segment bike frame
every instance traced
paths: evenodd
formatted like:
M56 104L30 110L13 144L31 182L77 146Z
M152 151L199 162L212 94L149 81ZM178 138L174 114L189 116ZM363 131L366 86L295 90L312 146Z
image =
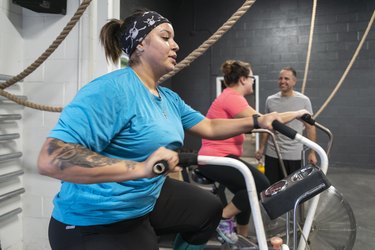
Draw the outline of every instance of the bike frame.
M245 179L246 186L247 190L255 228L258 244L260 250L268 250L267 242L259 202L255 183L252 174L245 164L235 159L225 157L203 156L198 156L198 165L223 165L235 168L241 172ZM316 152L320 158L320 167L324 174L326 174L328 167L328 158L325 150L321 146L305 137L297 133L290 133L278 130L281 133L287 136L293 140L295 140L310 148ZM303 229L303 236L307 239L311 230L312 225L319 199L319 195L317 195L311 199L311 204L308 210L307 215ZM303 250L307 244L302 236L299 242L298 250Z
M260 250L268 250L267 242L260 208L258 197L254 180L250 170L245 164L235 159L224 157L204 156L200 155L198 158L198 165L221 165L233 167L240 171L243 176L244 176L247 190L251 209L255 227L256 231L257 238Z
M244 177L250 205L251 209L258 242L258 246L260 250L268 250L267 242L259 203L255 182L251 172L245 164L235 159L226 157L204 156L200 155L196 159L195 163L199 165L223 165L235 168L240 171ZM318 155L320 159L320 169L325 174L327 173L328 165L328 157L326 152L320 145L299 134L294 130L276 120L272 124L273 128L282 134L290 138L299 142L315 151ZM311 203L308 210L299 244L298 250L304 250L306 245L306 240L309 236L319 200L319 195L315 195L311 200ZM168 169L168 164L164 159L155 164L153 170L155 174L164 174ZM185 166L191 165L194 161L190 162L185 162ZM180 157L180 163L190 158L191 156L183 160ZM294 250L296 245L296 239L295 237L294 246Z
M324 149L314 142L299 134L296 134L295 140L299 141L300 142L306 146L312 149L319 155L320 159L320 168L324 174L326 174L328 169L328 157ZM308 239L317 207L319 200L320 195L317 195L311 199L311 203L308 210L304 225L302 232L302 235L307 239ZM298 246L298 250L304 250L306 246L306 241L302 236Z

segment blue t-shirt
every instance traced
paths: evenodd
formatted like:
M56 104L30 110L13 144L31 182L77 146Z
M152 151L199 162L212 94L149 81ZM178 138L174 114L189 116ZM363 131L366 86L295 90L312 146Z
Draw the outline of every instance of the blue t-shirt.
M49 133L48 137L55 138L68 143L80 144L95 152L108 157L137 161L144 161L157 149L162 146L174 150L182 148L184 137L184 130L192 127L204 119L204 116L187 105L176 93L165 87L158 87L160 98L151 94L131 68L125 68L107 74L94 80L82 88L71 103L64 108L55 128ZM88 225L107 224L142 216L151 212L158 197L165 178L164 176L153 177L121 182L113 182L94 184L78 184L62 181L60 192L54 197L54 209L52 215L55 219L66 224L83 226Z

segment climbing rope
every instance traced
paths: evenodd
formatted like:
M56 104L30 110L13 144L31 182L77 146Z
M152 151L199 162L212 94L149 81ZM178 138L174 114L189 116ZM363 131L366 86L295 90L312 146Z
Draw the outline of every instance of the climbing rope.
M79 19L92 0L84 0L81 4L72 18L60 34L47 50L32 64L21 73L14 77L8 80L4 83L0 84L0 95L16 103L30 108L53 112L61 112L62 107L56 107L37 104L20 98L3 90L6 88L21 80L31 73L45 61L61 43L71 30ZM173 76L184 68L188 66L196 59L204 53L211 46L217 41L241 18L255 2L255 0L246 0L244 4L207 40L179 63L176 66L173 71L163 76L159 81L160 83ZM325 108L339 89L355 61L360 51L374 21L375 15L375 10L373 15L361 40L348 66L334 90L326 101L314 116L315 119ZM304 93L308 71L311 52L313 34L316 12L316 4L317 0L313 0L313 7L309 41L302 91Z
M301 92L303 95L305 91L306 81L307 83L307 77L309 69L309 65L310 61L312 44L314 31L315 21L316 14L317 0L313 0L313 4L311 21L309 37L309 40L307 54L305 66L304 76Z
M244 4L224 23L222 27L217 30L213 35L178 64L176 66L174 70L168 74L164 75L159 81L162 82L171 77L180 71L187 66L193 61L200 56L211 46L219 39L223 36L223 34L231 28L247 11L254 3L257 0L246 0ZM0 95L3 96L16 103L30 108L46 111L53 112L61 112L64 107L56 107L37 104L20 98L10 93L3 90L5 88L18 81L22 79L33 71L30 65L25 71L13 78L9 80L0 86ZM86 0L80 6L79 10L82 8L84 11L83 4L86 8L91 1L92 0ZM24 77L21 78L20 74ZM79 13L78 9L76 13ZM29 73L23 73L27 71Z
M369 32L374 21L375 11L374 11L373 15L369 22L366 30L349 64L340 79L335 88L325 102L317 112L315 113L314 118L315 118L326 108L328 104L333 98L341 86L346 77L355 61L362 47L364 42L366 39ZM304 93L306 85L308 72L309 71L309 67L313 37L313 33L315 24L316 10L317 4L317 0L313 0L312 16L311 21L309 39L307 54L305 67L304 76L301 92Z
M319 116L321 112L325 109L328 104L332 99L335 95L345 79L356 59L365 41L374 21L375 17L375 9L366 29L356 50L349 64L343 74L341 78L333 91L322 106L321 107L315 114L313 117L314 119L318 116Z
M173 76L184 68L190 65L190 63L200 56L210 47L215 43L242 17L255 2L255 0L246 0L244 4L221 26L213 35L202 44L179 63L175 66L174 70L163 76L158 82L162 82L169 78Z
M43 52L41 56L34 61L34 62L18 75L8 80L0 85L0 95L5 97L21 105L36 109L54 112L59 112L63 109L60 107L50 107L43 105L36 104L17 97L17 96L3 90L10 86L23 79L31 73L41 65L56 49L62 42L70 32L78 21L84 12L91 2L93 0L84 0L80 5L73 17L70 20L59 35L47 49Z

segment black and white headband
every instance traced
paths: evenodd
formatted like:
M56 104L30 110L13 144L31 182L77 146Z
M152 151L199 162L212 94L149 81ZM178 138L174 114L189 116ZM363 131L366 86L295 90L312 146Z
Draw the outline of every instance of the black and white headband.
M136 47L147 35L151 31L157 26L163 23L170 23L170 21L156 12L152 11L148 11L135 18L132 24L128 25L126 29L122 32L121 37L121 41L122 49L129 57L134 51Z

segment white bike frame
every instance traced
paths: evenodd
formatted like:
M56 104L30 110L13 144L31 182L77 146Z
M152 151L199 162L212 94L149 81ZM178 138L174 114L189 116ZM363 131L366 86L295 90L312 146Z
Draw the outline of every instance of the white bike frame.
M198 156L198 165L221 165L233 167L240 171L244 177L248 194L251 209L259 248L261 250L268 250L267 241L264 228L257 192L253 176L252 176L251 172L245 164L235 159L225 157L203 156ZM305 249L306 243L305 239L302 237L308 238L319 200L319 195L317 195L311 199L311 204L309 207L303 229L303 234L300 239L298 249L301 250ZM320 167L324 174L326 174L328 167L328 158L326 152L316 143L297 133L294 138L290 138L300 142L315 151L320 156Z

